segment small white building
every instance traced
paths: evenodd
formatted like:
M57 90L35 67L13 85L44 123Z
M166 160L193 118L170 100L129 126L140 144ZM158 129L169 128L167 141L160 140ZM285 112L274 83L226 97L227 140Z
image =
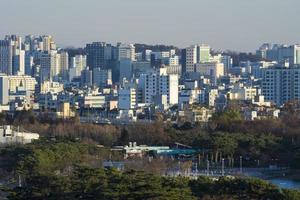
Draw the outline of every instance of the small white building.
M231 100L243 100L241 101L250 100L254 100L254 99L258 92L256 88L252 87L248 87L244 86L241 84L236 84L230 91L228 94L228 98Z
M25 144L30 143L34 140L38 140L39 138L39 134L35 133L31 133L18 131L15 131L11 126L7 125L5 126L0 126L0 145L11 144L19 143L21 144Z

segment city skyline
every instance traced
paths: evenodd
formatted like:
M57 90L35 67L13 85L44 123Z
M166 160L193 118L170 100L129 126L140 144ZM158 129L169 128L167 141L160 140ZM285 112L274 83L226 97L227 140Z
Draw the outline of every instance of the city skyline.
M199 1L168 1L160 2L156 0L149 2L142 2L135 0L125 1L115 0L108 2L91 0L83 2L79 1L62 1L55 0L48 4L47 14L44 13L43 4L36 0L32 0L24 2L3 0L1 4L5 7L14 7L16 12L8 18L10 9L5 9L0 13L0 17L4 19L0 22L1 28L0 35L13 34L49 34L54 36L58 42L59 46L65 47L67 46L84 47L86 43L94 41L105 41L109 43L119 42L175 45L181 48L197 43L203 43L210 44L215 50L232 50L253 52L257 46L264 42L294 44L298 42L299 28L294 25L298 16L296 9L300 4L297 0L289 0L284 2L271 0L260 1L242 2L235 0L230 0L221 2ZM271 14L276 11L276 15Z

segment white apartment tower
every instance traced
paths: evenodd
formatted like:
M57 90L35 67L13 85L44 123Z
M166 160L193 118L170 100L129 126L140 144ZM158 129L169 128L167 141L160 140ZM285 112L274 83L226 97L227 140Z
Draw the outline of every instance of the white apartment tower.
M167 74L167 70L166 68L162 68L157 71L151 72L150 72L146 74L142 74L138 83L143 85L143 94L144 102L150 104L157 103L165 105L165 104L169 105L173 105L178 104L178 82L179 78L178 75L173 74L171 75Z
M263 69L262 89L262 93L265 97L265 99L274 103L280 106L287 102L287 101L294 100L300 100L300 68L298 67L272 67L274 68L269 68Z

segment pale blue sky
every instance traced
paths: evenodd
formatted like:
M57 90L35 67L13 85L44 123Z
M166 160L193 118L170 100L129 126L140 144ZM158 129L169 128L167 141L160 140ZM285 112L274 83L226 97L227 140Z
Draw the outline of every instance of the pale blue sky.
M252 51L263 42L284 43L290 44L295 43L300 43L300 0L0 0L0 36L14 33L22 35L27 34L50 34L54 36L57 43L63 45L84 46L85 43L93 41L104 41L115 43L119 41L124 42L158 44L156 43L171 44L183 47L196 43L208 43L215 49Z

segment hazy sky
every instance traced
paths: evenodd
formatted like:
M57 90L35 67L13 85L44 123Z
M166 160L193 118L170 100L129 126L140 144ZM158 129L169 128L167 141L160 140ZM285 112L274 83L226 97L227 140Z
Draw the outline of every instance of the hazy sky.
M105 41L113 43L119 42L136 42L154 44L160 43L176 45L182 47L197 43L208 43L215 49L227 49L247 51L254 51L262 42L283 43L291 44L300 42L300 0L0 0L0 34L1 38L6 34L52 34L59 45L70 46L84 46L85 43L93 41Z

